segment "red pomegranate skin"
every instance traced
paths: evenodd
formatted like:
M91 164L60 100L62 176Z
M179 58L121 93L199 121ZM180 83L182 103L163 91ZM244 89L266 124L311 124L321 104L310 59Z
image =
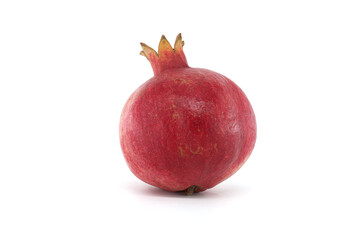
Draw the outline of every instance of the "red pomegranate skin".
M136 90L129 98L122 111L120 122L120 142L124 156L131 171L140 179L147 183L169 191L175 191L200 192L213 187L233 175L245 162L253 150L256 138L256 124L254 112L245 94L233 81L218 73L205 69L188 67L185 57L182 50L183 43L179 34L174 48L170 51L168 42L163 35L159 45L159 55L150 56L156 51L143 44L145 51L141 53L146 56L152 64L155 75ZM165 42L168 55L164 54L162 42ZM166 56L167 62L162 56ZM143 53L148 50L148 54Z

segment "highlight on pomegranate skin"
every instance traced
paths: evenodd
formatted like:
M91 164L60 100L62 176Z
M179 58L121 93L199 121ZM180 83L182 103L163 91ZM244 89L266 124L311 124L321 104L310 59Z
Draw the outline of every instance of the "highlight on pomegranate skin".
M148 59L155 75L138 88L128 99L122 111L119 130L121 147L127 163L133 174L143 181L154 186L170 191L183 191L188 195L206 190L215 186L231 176L240 169L249 157L254 147L256 139L256 122L254 113L249 101L243 91L232 81L223 75L206 69L189 67L183 49L184 44L180 33L177 37L173 48L163 35L158 46L158 52L141 42L142 49L141 54Z

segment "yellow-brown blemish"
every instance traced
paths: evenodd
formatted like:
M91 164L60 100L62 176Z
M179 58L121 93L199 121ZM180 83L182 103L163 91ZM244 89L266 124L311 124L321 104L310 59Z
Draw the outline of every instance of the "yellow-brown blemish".
M171 107L168 108L171 109L176 108L176 105L174 104L173 103Z
M196 150L197 151L192 150L191 146L190 148L190 152L193 154L198 154L202 155L203 151L203 147L198 146Z
M216 152L218 151L217 144L216 142L214 145L214 150L215 148Z
M180 152L180 156L183 157L185 156L185 152L183 148L181 147L183 146L179 146L178 148Z
M175 112L177 113L173 113L172 118L175 119L179 118L179 113Z
M177 85L178 84L183 85L181 84L190 85L193 81L191 79L177 78L175 78L174 81Z

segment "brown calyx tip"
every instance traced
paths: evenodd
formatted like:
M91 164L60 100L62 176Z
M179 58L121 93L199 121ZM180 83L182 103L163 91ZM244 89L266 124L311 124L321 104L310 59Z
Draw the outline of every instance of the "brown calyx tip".
M159 44L158 48L158 52L144 43L141 42L140 44L142 48L141 55L146 57L150 62L153 69L155 75L167 69L174 68L188 67L187 61L183 51L184 41L182 41L181 33L177 35L175 43L173 48L169 42L164 35L162 35Z
M142 52L141 50L140 55L144 56L148 59L151 60L149 59L151 55L157 55L157 52L153 49L144 43L142 41L140 44L142 48Z
M174 46L175 50L175 51L179 51L181 49L182 51L182 47L184 46L184 41L182 41L182 38L181 33L179 33L176 38Z
M159 55L164 53L165 52L169 52L174 51L174 50L169 42L163 34L162 36L159 43L158 49L158 53Z

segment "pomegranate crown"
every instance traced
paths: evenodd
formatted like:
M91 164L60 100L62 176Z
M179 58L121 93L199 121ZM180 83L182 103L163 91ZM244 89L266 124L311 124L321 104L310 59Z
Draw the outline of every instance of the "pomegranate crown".
M169 42L164 35L162 35L157 52L153 49L144 43L140 43L143 50L139 53L146 57L149 61L153 69L154 75L156 75L162 72L167 69L189 67L184 53L183 51L184 41L182 41L181 33L177 36L173 49Z

